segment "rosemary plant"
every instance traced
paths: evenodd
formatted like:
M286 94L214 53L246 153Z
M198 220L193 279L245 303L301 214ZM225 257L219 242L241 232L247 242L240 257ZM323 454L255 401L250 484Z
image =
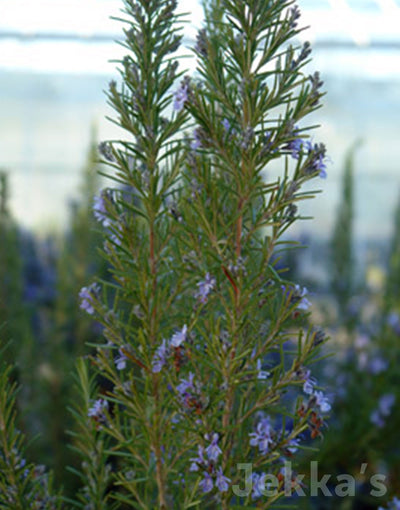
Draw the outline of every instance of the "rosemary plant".
M82 359L78 366L79 397L73 405L75 447L83 461L77 472L84 488L67 504L84 509L201 509L268 508L302 489L295 473L296 459L309 442L320 436L330 404L311 374L309 365L316 360L325 335L310 324L310 305L305 288L284 278L274 265L285 245L282 236L300 216L298 202L314 195L302 188L307 181L326 175L325 146L310 139L311 129L304 118L320 106L322 83L318 73L309 76L304 69L310 58L310 45L296 43L300 11L293 0L210 0L205 6L205 22L193 51L198 66L191 77L180 69L177 53L182 39L182 16L176 13L176 0L124 0L125 46L128 54L119 64L121 83L111 82L107 98L115 113L113 120L122 130L121 138L99 145L112 183L95 199L94 212L104 231L104 253L111 279L98 279L80 290L81 307L102 325L103 339L93 345L91 371ZM18 469L15 460L10 476Z
M288 492L285 460L294 459L302 438L309 431L313 439L319 436L330 405L307 369L325 336L308 325L307 290L282 278L271 262L272 255L285 248L281 236L299 216L297 202L313 195L300 189L307 180L326 175L325 145L312 142L304 118L319 107L321 82L318 72L311 76L303 72L311 51L308 42L301 46L291 42L299 33L299 8L291 1L229 1L207 3L205 27L198 34L196 46L197 69L192 77L179 73L176 54L182 36L174 0L125 0L125 12L127 56L120 62L121 86L111 82L108 96L117 116L113 119L125 132L127 137L100 145L116 185L104 190L95 203L95 214L107 231L103 250L113 274L113 282L98 281L81 290L81 307L103 324L106 343L98 345L93 364L107 383L88 412L110 442L115 469L111 497L131 508L252 508L267 508ZM275 178L265 172L271 167L280 170ZM276 485L265 481L276 474ZM294 474L289 486L296 487Z

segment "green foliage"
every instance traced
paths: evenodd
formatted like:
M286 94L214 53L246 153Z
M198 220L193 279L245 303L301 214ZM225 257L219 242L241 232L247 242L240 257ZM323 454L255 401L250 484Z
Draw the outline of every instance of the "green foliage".
M24 436L16 427L16 384L9 381L11 369L2 363L0 375L0 510L16 510L37 509L56 510L61 508L61 498L53 491L51 474L46 473L44 466L27 463L24 457Z
M86 361L81 357L77 363L77 379L74 389L78 398L74 403L71 411L75 419L75 427L71 434L73 438L73 449L80 459L80 468L70 470L81 479L81 488L76 499L69 502L77 508L83 508L87 510L110 510L114 507L107 492L111 483L111 465L107 463L109 444L100 426L95 421L88 417L88 413L98 392L94 377L90 377Z
M342 185L342 195L337 210L337 214L331 244L332 269L331 276L331 287L338 304L340 317L347 321L348 319L348 309L349 302L355 290L355 277L353 235L354 203L354 185L353 180L354 156L360 142L356 142L346 155Z
M392 241L391 239L389 257L387 266L388 270L386 278L385 293L384 299L385 303L384 305L386 313L391 311L399 313L400 311L400 197L394 214Z

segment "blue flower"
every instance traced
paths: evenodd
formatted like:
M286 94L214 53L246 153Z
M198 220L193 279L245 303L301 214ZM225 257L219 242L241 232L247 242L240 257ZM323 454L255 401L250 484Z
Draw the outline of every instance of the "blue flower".
M384 395L379 399L378 404L378 408L372 412L370 416L370 420L373 424L379 428L383 428L385 425L385 418L390 415L396 398L394 394L389 393Z
M182 343L186 340L187 336L187 327L188 326L184 325L181 331L176 332L171 338L170 341L170 346L175 347L175 348L180 347Z
M394 394L390 393L382 396L379 401L378 406L379 406L379 410L383 416L389 416L390 414L396 398Z
M304 140L300 138L296 138L288 143L287 148L287 149L291 151L291 154L294 159L299 159L300 153L302 149L305 144Z
M100 286L96 283L92 283L89 287L83 287L79 293L80 300L81 298L80 308L86 311L90 315L94 314L95 310L93 305L94 299L99 294L100 290Z
M164 365L166 364L167 358L169 355L169 349L166 343L167 342L164 338L161 344L157 349L154 354L152 362L152 373L156 373L160 372Z
M373 359L370 362L369 366L369 370L373 375L377 375L383 372L387 369L388 365L387 361L385 360L381 357L378 356Z
M204 475L204 477L199 484L200 489L204 492L202 493L209 493L213 488L213 482L212 478L209 473L205 472Z
M213 289L214 289L216 282L215 278L210 275L210 273L207 273L204 280L200 281L197 285L199 290L198 291L195 296L199 299L201 303L206 303L208 298L208 296Z
M285 293L287 297L290 297L290 303L298 303L296 308L304 311L307 311L311 304L309 300L305 296L309 293L306 287L301 288L297 283L296 285L289 287L282 286L281 288Z
M229 131L231 126L231 124L227 118L224 118L221 123L222 123L223 128L224 126L225 131Z
M311 399L313 399L315 403L316 406L319 407L322 413L328 412L331 410L331 406L327 398L323 393L322 391L315 391L312 395Z
M111 223L111 222L107 215L106 202L106 198L108 194L107 190L102 190L100 194L94 197L93 202L93 212L95 217L104 227L108 227Z
M386 509L382 507L379 507L378 510L400 510L400 498L399 500L396 496L389 504L388 508Z
M222 451L218 445L219 435L216 433L212 434L211 443L205 450L208 458L210 461L217 462L218 458L219 455L222 454ZM208 440L210 440L209 436L207 433L206 438Z
M121 348L118 349L119 354L114 360L117 370L122 370L126 368L126 362L128 358L126 356Z
M198 471L199 469L199 465L202 466L206 465L207 463L204 456L204 447L200 445L198 447L198 457L194 458L191 458L192 463L189 470L192 471Z
M177 386L177 390L180 394L182 396L190 390L194 390L195 389L193 383L194 375L191 371L187 380L183 379L181 379L181 383Z
M274 442L272 437L273 431L270 422L269 418L264 418L257 424L256 431L249 434L251 446L258 446L260 453L264 455L268 452L269 448Z
M371 414L370 416L370 420L372 424L379 428L383 428L385 424L385 422L378 410L374 410Z
M88 417L92 417L98 421L105 421L106 419L105 411L108 409L108 402L105 400L100 398L95 401L88 411Z
M178 112L182 110L184 106L186 101L188 100L189 86L189 80L188 78L184 78L181 83L180 86L174 94L174 99L173 106L174 110Z
M304 378L305 380L303 385L303 389L304 393L309 395L313 394L314 390L314 386L315 386L317 382L315 378L311 377L311 371L307 368L304 373Z
M252 489L252 499L254 500L259 498L263 496L265 492L265 482L266 474L264 473L259 474L257 473L252 473L251 477Z
M223 475L222 469L223 468L219 467L216 474L216 478L215 485L220 492L224 492L228 491L231 480L230 479Z

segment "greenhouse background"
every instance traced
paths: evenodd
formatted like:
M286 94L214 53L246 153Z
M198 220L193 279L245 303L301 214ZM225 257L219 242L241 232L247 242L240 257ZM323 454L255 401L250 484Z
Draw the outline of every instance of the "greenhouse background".
M113 43L119 38L120 24L108 18L119 15L120 4L119 0L87 0L83 1L43 0L32 2L20 0L2 0L0 8L0 167L9 171L12 209L18 221L37 230L55 229L65 221L68 201L73 197L79 182L80 169L84 163L92 126L96 126L99 140L115 135L112 125L103 118L107 113L104 90L110 80L116 77L115 64L109 61L122 56L122 50ZM313 67L321 71L327 93L324 108L316 114L323 127L317 136L326 141L331 159L328 181L321 183L322 194L312 206L314 217L313 227L321 237L327 235L332 226L345 153L358 138L364 141L356 156L356 229L359 243L387 239L391 229L390 220L400 188L398 173L400 146L398 142L398 120L400 109L400 3L392 0L301 0L299 4L303 13L303 23L312 27L302 34L313 43L314 53ZM201 19L200 8L194 1L184 4L194 21ZM185 42L188 47L194 39L195 27L190 25ZM311 225L303 223L300 229L308 230Z

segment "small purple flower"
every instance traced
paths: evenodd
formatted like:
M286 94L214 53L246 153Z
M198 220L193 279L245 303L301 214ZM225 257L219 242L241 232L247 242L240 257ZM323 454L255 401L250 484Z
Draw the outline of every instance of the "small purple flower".
M303 390L305 394L310 395L314 392L314 387L317 383L316 379L311 376L311 371L308 369L306 369L304 375L305 382L304 382L303 386Z
M268 452L269 448L273 443L273 439L272 436L273 430L271 426L269 418L262 419L257 425L256 431L249 434L251 446L258 446L260 453L264 455Z
M170 346L177 348L181 346L182 343L186 340L187 336L187 327L188 326L184 325L181 331L176 332L171 338L169 344L170 342Z
M385 422L378 410L376 410L371 413L370 418L371 423L375 425L375 426L379 428L383 428L385 424Z
M105 400L100 398L95 401L92 406L88 411L88 416L100 421L105 421L106 417L105 412L108 408L108 402Z
M376 357L370 361L369 366L369 370L373 375L377 375L383 372L387 369L388 365L387 361L385 360L381 357L378 356Z
M389 504L388 510L400 510L400 499L399 499L396 497L394 497L392 501ZM380 506L378 510L384 510L386 509L382 509Z
M224 118L221 123L222 123L222 125L227 133L230 130L231 126L231 124L227 118Z
M315 405L321 409L319 410L323 413L329 412L331 410L331 406L327 398L323 393L322 391L316 391L312 394L311 398L315 399Z
M116 356L114 360L117 370L122 370L126 368L126 362L128 358L126 356L121 348L120 347L118 351L119 355L117 356Z
M100 293L100 287L97 283L93 283L87 287L83 287L79 293L79 296L81 300L80 307L81 309L86 311L88 314L93 315L95 311L93 304L93 300Z
M311 305L310 301L304 296L308 294L308 291L306 287L302 287L304 288L302 290L299 285L296 284L295 287L296 297L300 298L299 299L299 303L297 306L298 309L307 311Z
M181 379L181 383L176 388L178 392L181 396L184 396L188 391L189 390L195 390L193 382L194 376L194 375L191 371L187 380L183 379Z
M282 289L289 298L290 295L290 303L298 303L296 308L302 310L307 311L311 305L310 301L305 297L309 293L306 287L301 288L298 284L294 284L296 285L290 287L282 286Z
M173 106L174 110L178 112L182 110L186 101L188 100L189 85L189 81L185 78L181 83L179 88L178 88L174 94L174 99Z
M95 217L104 227L108 227L111 222L107 215L106 202L107 190L102 190L100 194L94 197L93 202L93 212Z
M264 473L259 474L254 472L251 476L252 490L252 499L254 500L259 498L263 496L265 492L265 482L266 474Z
M370 339L367 335L363 334L359 334L355 340L354 344L357 349L363 349L367 347L370 343Z
M222 469L223 468L219 467L216 474L216 478L215 485L220 492L225 492L229 490L229 485L231 481L230 479L223 475Z
M167 358L169 355L169 349L167 346L166 341L164 338L161 344L157 349L153 357L152 364L152 371L153 373L157 373L161 371L164 365L166 364Z
M301 154L306 154L308 158L308 162L304 170L305 174L310 175L318 173L321 178L327 178L326 165L326 147L322 144L312 144L309 140L305 140L297 136L299 129L296 125L293 131L293 135L295 138L286 145L287 150L291 151L291 155L294 159L298 160Z
M392 408L396 399L395 395L391 393L382 396L379 400L378 406L379 410L380 413L384 416L389 416L392 410Z
M222 451L218 445L219 435L216 433L212 434L211 443L205 450L208 458L210 461L217 462L219 455L222 454ZM208 434L207 434L205 439L210 440Z
M198 291L195 296L195 297L199 299L202 304L203 302L203 304L207 302L208 296L210 293L214 288L216 284L216 279L209 274L211 273L207 273L204 280L200 281L197 285L199 290Z
M203 493L209 493L211 490L212 492L213 486L214 486L213 481L209 473L206 472L205 471L203 480L199 483L199 486Z
M191 458L192 463L189 470L192 471L198 471L199 469L199 465L202 466L207 464L207 463L204 456L204 447L200 445L198 447L198 457L194 458Z
M303 139L299 138L296 138L288 143L287 148L287 149L291 151L291 154L294 159L299 159L300 153L305 143Z

